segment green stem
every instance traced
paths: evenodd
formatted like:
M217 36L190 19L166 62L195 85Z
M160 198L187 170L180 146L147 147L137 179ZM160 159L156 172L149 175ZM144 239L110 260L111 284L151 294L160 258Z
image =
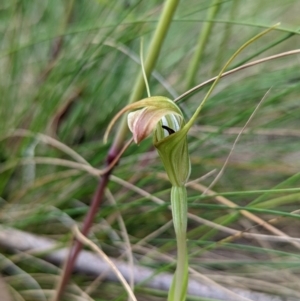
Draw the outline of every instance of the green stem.
M171 202L173 221L175 231L176 235L177 245L177 265L175 275L172 282L172 285L169 292L168 301L184 301L186 297L187 286L188 282L188 257L186 243L187 217L187 195L185 186L173 186L171 192Z
M194 54L190 62L187 73L187 77L186 88L188 89L193 86L195 85L195 78L196 74L200 67L200 65L204 50L208 40L210 34L214 23L212 22L206 22L203 26L202 30L199 36L198 43ZM208 13L207 19L210 20L214 19L218 11L220 4L220 0L214 0Z
M145 72L148 79L152 72L154 68L158 58L164 41L178 4L180 0L166 0L160 19L151 42L145 64ZM112 150L120 150L124 142L128 130L127 123L127 119L125 115L120 124L112 146ZM144 79L141 71L137 78L128 102L128 103L132 103L142 98L145 87Z

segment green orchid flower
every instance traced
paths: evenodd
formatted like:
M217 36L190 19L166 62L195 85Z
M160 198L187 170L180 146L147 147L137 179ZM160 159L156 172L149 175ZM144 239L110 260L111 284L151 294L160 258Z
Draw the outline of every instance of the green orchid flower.
M187 142L187 128L181 109L171 100L162 96L149 97L126 106L114 117L109 125L105 134L104 139L106 141L109 133L116 120L124 113L129 112L127 119L129 128L133 135L134 141L138 144L143 140L153 133L153 143L159 154L172 185L171 194L171 204L173 221L177 242L177 267L171 288L169 292L169 301L181 301L185 300L188 278L188 265L186 245L187 213L187 197L185 185L189 177L191 168Z

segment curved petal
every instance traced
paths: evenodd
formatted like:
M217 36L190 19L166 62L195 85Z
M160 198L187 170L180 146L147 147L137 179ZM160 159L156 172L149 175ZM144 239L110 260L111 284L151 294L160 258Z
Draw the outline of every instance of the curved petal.
M175 114L181 116L180 114L169 109L164 108L160 109L151 107L146 108L133 112L128 115L128 125L133 134L134 142L139 143L144 139L149 136L156 127L160 120L165 116L169 114Z
M126 112L138 109L145 107L149 109L154 109L158 110L162 109L166 109L168 112L177 114L182 115L182 113L179 107L171 100L165 97L161 96L156 96L152 97L149 97L128 105L125 107L115 115L108 126L104 135L104 142L106 143L109 133L110 132L112 127L116 122L119 117Z

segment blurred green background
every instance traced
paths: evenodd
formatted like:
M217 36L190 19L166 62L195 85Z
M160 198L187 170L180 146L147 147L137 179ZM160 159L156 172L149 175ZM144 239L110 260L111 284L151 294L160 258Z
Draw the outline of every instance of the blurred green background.
M71 236L70 229L74 223L81 225L98 181L90 172L72 164L76 161L73 152L77 153L94 167L102 169L114 132L106 146L101 139L109 121L126 104L140 70L139 57L141 38L146 52L161 13L164 1L108 0L79 1L75 0L1 0L0 7L0 161L0 213L1 231L17 230L52 239L59 248L68 247ZM210 174L189 187L189 212L205 220L190 219L188 228L190 265L198 273L227 288L242 288L247 291L255 291L299 301L299 254L300 242L289 237L299 237L300 157L300 90L299 55L291 55L247 68L222 79L209 99L189 136L189 142L192 164L191 181ZM237 57L229 69L262 58L300 48L299 23L300 2L295 0L227 0L219 1L197 0L181 0L149 83L152 95L162 95L174 99L194 86L216 76L230 56L245 42L261 31L281 21L280 26L252 44ZM125 253L130 242L135 265L151 268L153 275L175 271L170 258L175 258L176 244L168 206L170 185L164 177L164 170L152 146L150 138L138 145L132 145L127 149L115 171L89 237L98 244L108 256L115 258ZM22 239L8 245L8 237L0 236L1 272L13 300L50 300L61 270L46 260L44 254L31 252L20 247ZM95 275L79 271L73 275L66 300L128 300L120 282L104 281L91 288ZM271 87L269 93L237 143L222 175L211 189L220 197L203 195L204 189L212 183L228 156L235 140L260 101ZM200 103L208 89L208 85L179 103L188 119ZM135 290L138 300L165 300L167 292L159 288L149 288L146 283ZM213 227L219 223L228 229L253 233L251 237L236 236L222 242L231 232ZM200 58L195 64L193 56L199 44L199 36L203 41ZM253 216L272 223L273 229L258 225ZM187 300L214 300L199 296L189 296ZM220 196L236 204L238 208L232 209ZM241 208L253 214L252 219L240 212ZM187 78L194 67L196 72L191 81ZM87 289L91 299L78 293ZM168 203L154 203L153 197L158 198ZM133 246L146 238L139 248ZM124 220L126 232L119 218ZM12 232L10 239L19 232ZM162 227L162 232L154 232Z

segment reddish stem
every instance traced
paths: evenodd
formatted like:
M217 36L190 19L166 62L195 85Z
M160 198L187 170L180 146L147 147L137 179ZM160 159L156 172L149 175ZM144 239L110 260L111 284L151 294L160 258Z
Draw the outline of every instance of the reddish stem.
M99 181L97 188L95 192L88 212L85 218L81 231L83 235L87 236L89 231L91 227L95 216L98 211L98 208L101 203L104 195L105 189L109 181L109 177L113 169L113 168L103 174ZM73 246L70 251L63 271L62 278L56 291L55 298L52 300L58 301L61 297L67 284L69 280L75 264L78 255L82 249L82 243L75 239L73 242ZM118 153L113 147L109 152L107 158L106 162L106 166L109 166L112 161L117 157Z

